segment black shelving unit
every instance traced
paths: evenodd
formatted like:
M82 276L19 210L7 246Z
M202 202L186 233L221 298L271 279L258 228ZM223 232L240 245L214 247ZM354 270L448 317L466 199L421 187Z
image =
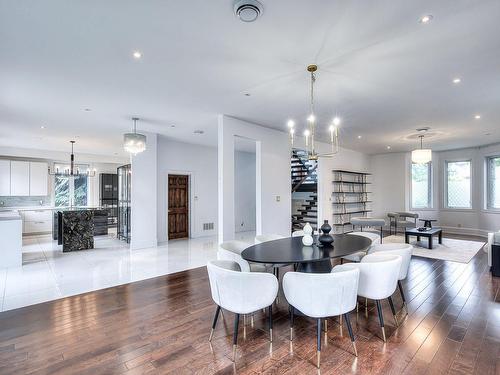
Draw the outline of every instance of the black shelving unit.
M366 189L372 184L368 179L371 173L349 171L345 170L332 170L333 176L332 182L333 186L332 200L333 210L333 218L332 225L343 233L345 232L345 226L353 225L350 222L352 215L362 216L366 217L371 210L369 206L371 202L369 194L372 193Z
M117 225L118 211L118 175L109 173L101 173L99 176L99 181L100 191L99 197L100 203L100 207L108 211L108 216L107 223L108 227L112 227Z
M123 240L130 244L131 236L130 226L131 212L131 165L129 164L117 168L118 197L118 205L117 228L117 235L118 239Z

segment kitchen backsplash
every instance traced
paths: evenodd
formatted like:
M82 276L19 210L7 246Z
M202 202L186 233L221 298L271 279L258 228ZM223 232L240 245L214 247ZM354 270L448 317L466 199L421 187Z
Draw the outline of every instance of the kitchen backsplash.
M45 206L51 206L52 204L50 196L6 196L4 197L0 196L0 208L5 207L22 207Z

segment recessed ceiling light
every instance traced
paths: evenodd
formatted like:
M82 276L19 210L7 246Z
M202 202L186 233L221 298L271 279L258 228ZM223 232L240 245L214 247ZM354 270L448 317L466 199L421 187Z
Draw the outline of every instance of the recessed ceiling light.
M142 57L142 53L139 51L134 51L133 53L133 57L136 59L140 59Z
M457 84L461 82L461 78L457 78L459 77L455 78L454 77L453 82L455 84Z
M84 108L84 111L89 112L92 110L89 108Z
M173 124L169 126L172 128L175 128L177 126Z
M358 135L357 138L360 139L363 137L360 135Z
M477 119L480 119L481 117L482 116L478 114L474 116L476 120Z
M389 150L391 149L391 146L388 145L386 148Z
M204 134L204 131L202 130L196 130L192 133L197 134L201 134L199 135Z
M433 18L433 16L429 14L430 15L425 15L420 18L419 22L425 24L429 23Z
M252 95L249 93L244 93L244 95L248 97Z
M45 129L45 126L41 125L43 126L40 126L41 129Z
M492 134L490 133L486 133L483 135L489 136Z

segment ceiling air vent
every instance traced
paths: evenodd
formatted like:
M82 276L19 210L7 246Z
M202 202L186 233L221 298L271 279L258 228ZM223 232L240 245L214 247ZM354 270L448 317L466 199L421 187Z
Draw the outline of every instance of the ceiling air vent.
M234 4L234 12L237 17L244 22L254 22L263 12L263 8L262 4L258 1L254 0L237 0Z

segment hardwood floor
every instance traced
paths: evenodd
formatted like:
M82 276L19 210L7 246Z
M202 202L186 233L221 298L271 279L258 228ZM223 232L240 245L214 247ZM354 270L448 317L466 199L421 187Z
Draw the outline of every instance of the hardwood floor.
M310 374L318 372L314 366L316 353L315 321L300 317L296 317L294 341L290 343L287 305L283 296L274 308L274 343L269 344L265 313L255 313L253 328L248 317L245 326L241 323L236 364L231 362L233 315L227 312L220 318L211 346L207 341L215 307L210 296L206 267L196 269L5 312L0 314L0 374L227 374L236 372L242 374ZM366 309L360 306L359 312L350 313L357 340L358 358L354 357L346 327L341 328L335 318L329 319L328 332L323 336L321 374L444 374L500 374L500 308L498 291L500 279L492 278L488 271L486 254L481 250L469 264L464 264L414 257L404 285L408 301L409 316L398 313L399 327L395 327L388 304L383 304L388 340L386 344L381 341L375 305L372 301ZM397 308L402 305L397 291L394 297Z

